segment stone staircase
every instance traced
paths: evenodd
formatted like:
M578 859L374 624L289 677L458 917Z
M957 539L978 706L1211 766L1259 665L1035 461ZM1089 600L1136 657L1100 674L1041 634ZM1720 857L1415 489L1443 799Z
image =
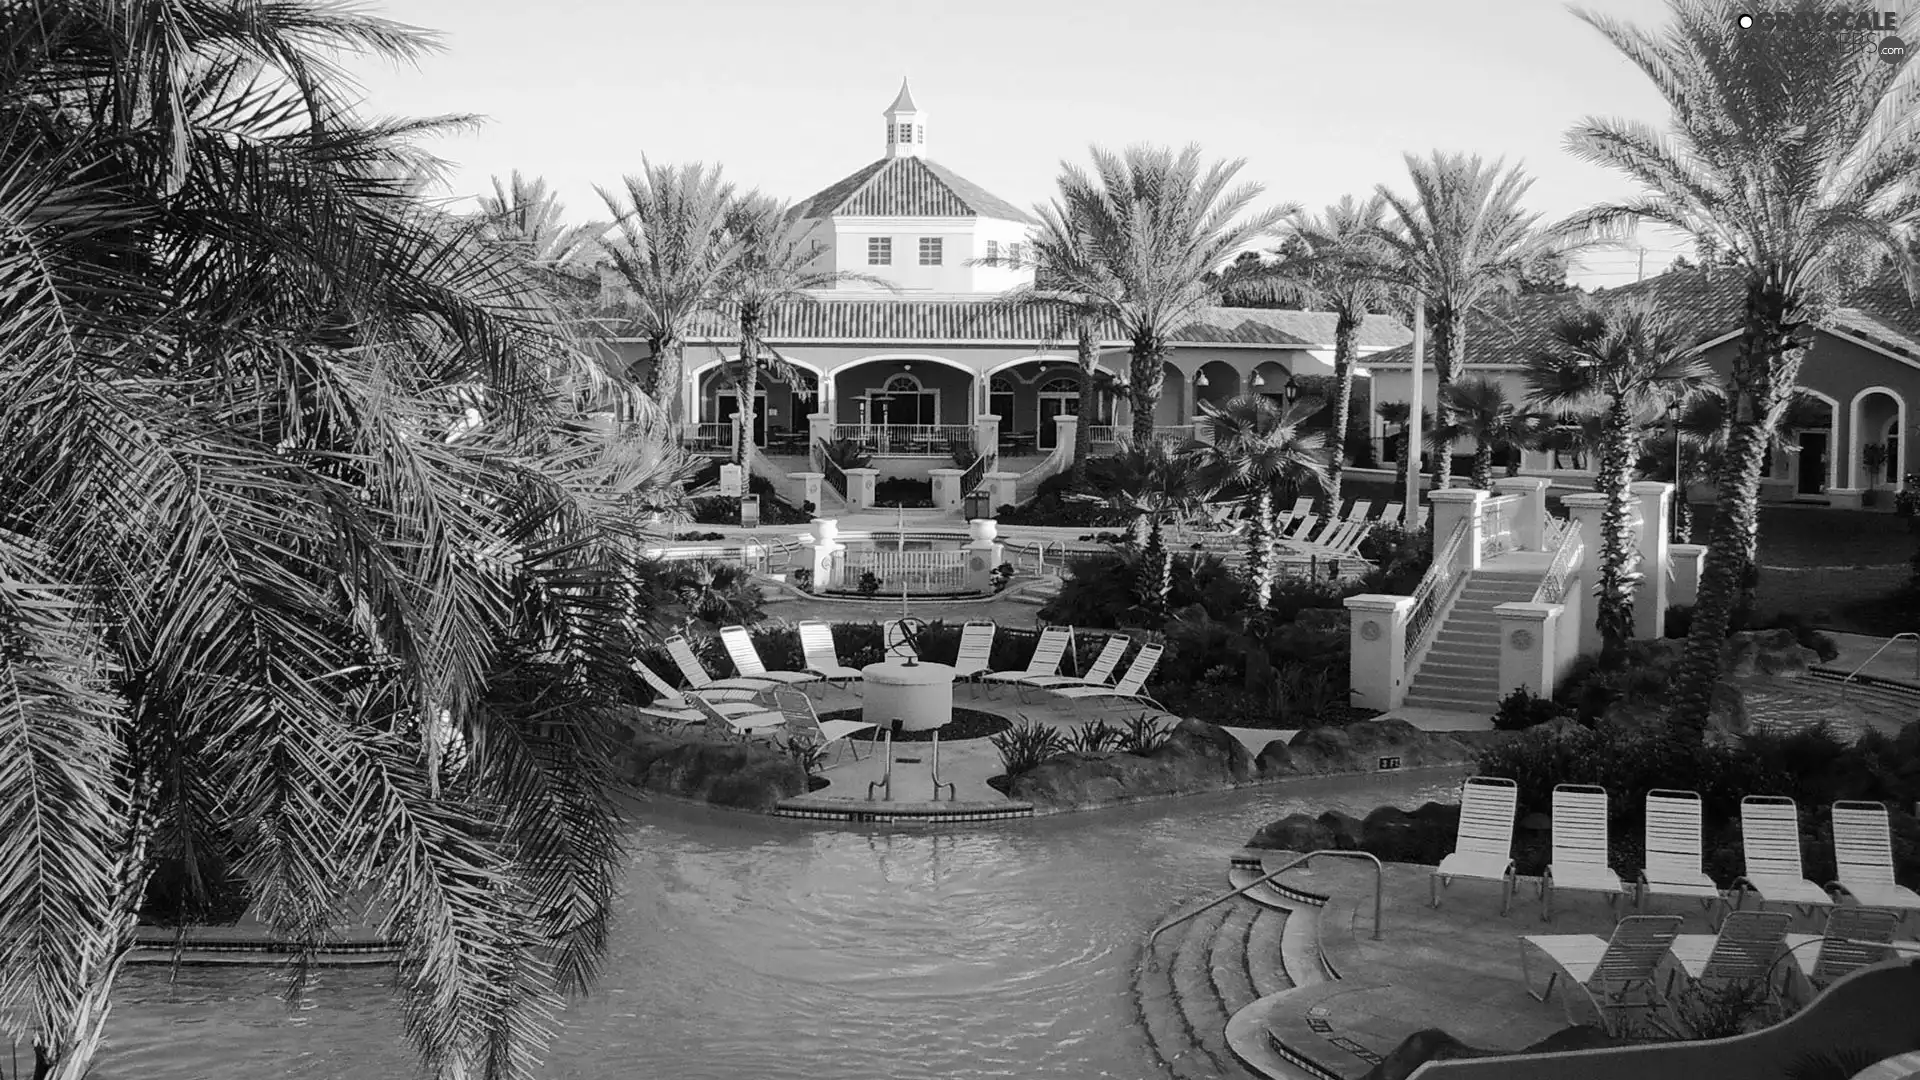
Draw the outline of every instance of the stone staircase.
M1225 1031L1233 1014L1260 998L1292 987L1282 963L1282 938L1288 916L1285 912L1241 896L1194 917L1166 932L1136 970L1135 999L1138 1015L1157 1060L1175 1080L1258 1080L1259 1075L1246 1067L1227 1044Z
M1440 629L1415 673L1405 701L1405 706L1453 711L1489 711L1498 704L1499 630L1494 608L1503 603L1531 601L1541 581L1538 573L1498 573L1483 569L1470 573L1451 609L1443 614Z

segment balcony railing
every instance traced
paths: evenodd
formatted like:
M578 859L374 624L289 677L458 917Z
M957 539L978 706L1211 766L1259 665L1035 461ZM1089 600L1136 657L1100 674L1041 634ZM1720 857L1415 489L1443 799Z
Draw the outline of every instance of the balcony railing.
M1196 425L1188 424L1186 425L1156 426L1153 430L1154 437L1158 440L1166 440L1184 443L1196 439Z
M975 440L975 429L969 425L878 425L840 424L833 427L833 439L853 441L875 456L912 457L948 457L955 445L972 447Z
M682 441L686 449L696 452L730 451L733 446L733 436L734 424L729 421L685 424L683 428Z

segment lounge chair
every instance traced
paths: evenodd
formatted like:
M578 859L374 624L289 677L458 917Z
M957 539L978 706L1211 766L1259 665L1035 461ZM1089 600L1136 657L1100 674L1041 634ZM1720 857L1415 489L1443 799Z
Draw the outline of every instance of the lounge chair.
M1291 521L1286 531L1280 535L1282 539L1297 541L1304 541L1306 535L1317 528L1322 519L1316 515L1308 514L1295 519Z
M863 677L861 670L841 664L829 624L818 621L801 621L797 626L808 671L831 683L837 683L843 687Z
M1655 976L1684 922L1680 916L1636 915L1619 921L1608 940L1589 934L1523 936L1520 940L1523 980L1530 995L1542 1002L1548 1000L1556 983L1564 981L1566 988L1579 987L1600 1018L1602 1029L1611 1036L1617 1031L1612 1014L1626 1008L1666 1005ZM1545 988L1535 991L1528 958L1537 951L1551 964ZM1568 1024L1575 1024L1571 991L1563 988L1562 999ZM1641 1002L1628 1000L1635 990L1640 990Z
M1832 805L1832 830L1837 867L1837 879L1828 890L1840 892L1858 904L1896 910L1904 917L1920 910L1920 894L1896 884L1888 813L1883 803L1862 801L1839 801Z
M1450 886L1454 877L1500 882L1502 886L1502 916L1510 909L1515 877L1512 853L1514 824L1517 811L1517 786L1511 778L1471 777L1463 782L1461 810L1454 852L1446 856L1430 875L1430 905L1440 907L1440 888Z
M1895 955L1894 936L1901 919L1900 914L1889 909L1848 905L1833 908L1822 934L1787 934L1787 950L1794 958L1802 978L1816 994L1842 977L1856 970L1876 964Z
M776 743L775 736L785 729L785 717L778 711L768 711L739 715L728 715L719 711L715 704L696 694L688 699L704 717L709 734L719 739L746 740L761 739Z
M1354 500L1344 519L1351 522L1358 521L1363 521L1369 516L1373 503L1369 500Z
M775 680L740 677L714 680L693 651L691 644L683 635L672 635L663 642L689 688L714 701L735 700L760 695L778 684Z
M1424 505L1419 508L1416 518L1415 525L1415 529L1425 528L1429 523L1431 515L1431 506Z
M1377 520L1378 524L1397 525L1401 523L1403 516L1404 504L1395 502L1386 505Z
M1676 979L1683 973L1692 985L1752 983L1761 984L1770 991L1775 962L1786 949L1793 918L1788 912L1756 910L1732 913L1722 923L1717 934L1683 934L1676 937L1670 949L1678 965L1669 975L1667 989L1670 994Z
M704 722L707 715L697 708L691 699L693 695L674 688L642 661L635 659L630 665L656 694L654 701L639 710L642 714L652 716L684 727ZM758 701L716 701L709 699L708 703L724 715L735 716L767 712L766 707Z
M810 672L768 670L753 643L745 626L735 625L720 628L719 635L740 677L761 679L791 686L820 682L824 678L821 674Z
M1552 918L1555 891L1595 892L1606 896L1610 908L1626 890L1620 878L1608 865L1608 795L1604 788L1595 785L1559 784L1552 791L1551 840L1551 860L1540 882L1543 921Z
M1793 905L1804 913L1833 904L1832 896L1804 876L1797 810L1793 799L1782 796L1746 796L1741 802L1742 846L1746 871L1735 883L1735 909L1742 907L1748 892L1757 896L1762 904L1773 902Z
M783 688L775 691L774 696L779 713L783 717L788 737L813 749L822 750L837 744L852 751L855 761L859 760L857 745L851 736L870 731L877 742L880 726L866 721L843 720L821 721L811 701L804 693L794 689Z
M956 680L973 680L991 668L990 656L997 627L992 621L970 621L964 625L954 664Z
M1301 497L1296 499L1291 509L1278 516L1277 524L1284 526L1310 514L1312 506L1314 500L1310 497Z
M1130 637L1114 633L1108 637L1095 661L1082 676L1050 675L1015 681L1016 690L1022 694L1028 689L1035 689L1055 691L1068 687L1105 686L1111 684L1120 661L1130 646Z
M1112 686L1098 686L1092 685L1061 687L1051 692L1076 703L1096 699L1130 700L1144 703L1163 712L1167 711L1144 692L1145 685L1160 659L1165 647L1159 644L1143 645L1135 655L1122 677Z
M1726 897L1702 868L1702 813L1700 796L1696 792L1672 789L1653 789L1648 792L1645 802L1644 867L1639 876L1635 905L1643 909L1649 895L1683 897L1700 900L1704 909L1710 912L1714 905L1726 902Z
M1024 680L1057 674L1072 636L1072 628L1065 626L1049 626L1041 633L1027 667L1016 671L982 672L977 676L983 683L1000 684L1016 683Z

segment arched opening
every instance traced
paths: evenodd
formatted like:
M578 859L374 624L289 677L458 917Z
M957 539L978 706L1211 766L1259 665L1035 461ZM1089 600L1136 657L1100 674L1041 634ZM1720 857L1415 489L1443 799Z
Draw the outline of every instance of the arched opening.
M1891 388L1875 386L1860 390L1851 401L1849 431L1850 454L1847 463L1848 486L1868 492L1867 501L1874 502L1879 487L1890 484L1897 487L1904 470L1900 434L1905 422L1905 400Z
M1251 392L1262 395L1282 407L1287 405L1286 387L1293 382L1293 374L1282 364L1271 360L1258 364L1249 377L1248 385Z
M896 356L865 359L834 370L830 408L834 419L834 438L857 439L877 455L888 456L936 457L946 455L957 442L971 445L978 382L973 369L938 357Z
M1781 436L1788 449L1788 473L1795 497L1816 497L1837 486L1839 453L1834 441L1838 403L1819 392L1801 388L1789 406L1780 426Z
M1185 431L1190 428L1193 416L1197 410L1194 404L1192 378L1171 363L1163 364L1162 392L1155 406L1155 425L1157 429Z
M1014 382L1003 374L992 378L989 386L988 405L989 413L999 417L1003 431L1013 421L1016 404L1016 396Z
M1193 385L1195 402L1208 402L1219 405L1241 394L1241 382L1239 374L1231 365L1218 361L1212 361L1203 365L1196 374Z
M753 442L775 452L804 452L807 443L808 417L819 409L820 375L806 368L791 364L792 382L762 368L756 381ZM742 412L737 368L732 362L713 362L695 375L698 423L692 438L698 441L730 441L733 419Z

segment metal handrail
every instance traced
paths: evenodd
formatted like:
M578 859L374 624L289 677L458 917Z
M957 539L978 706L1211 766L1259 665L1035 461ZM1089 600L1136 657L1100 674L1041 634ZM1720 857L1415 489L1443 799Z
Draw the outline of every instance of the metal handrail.
M1919 647L1920 645L1920 632L1903 632L1892 636L1841 681L1842 689L1842 701L1846 700L1848 688L1867 666L1880 656L1885 650L1897 642L1906 639L1914 640ZM1920 648L1916 647L1916 681L1920 681Z
M1403 665L1409 663L1425 645L1429 636L1438 628L1437 617L1465 576L1458 568L1459 552L1470 530L1471 519L1461 518L1414 591L1409 609Z
M1158 936L1166 930L1243 894L1319 856L1326 856L1368 859L1374 864L1376 874L1374 896L1374 917L1372 939L1380 939L1384 868L1378 857L1368 852L1351 850L1322 849L1302 855L1279 868L1204 904L1199 908L1163 922L1149 933L1144 949L1149 955Z
M1564 600L1573 562L1583 546L1580 523L1576 520L1569 523L1560 531L1553 559L1533 598L1534 603L1558 604Z

